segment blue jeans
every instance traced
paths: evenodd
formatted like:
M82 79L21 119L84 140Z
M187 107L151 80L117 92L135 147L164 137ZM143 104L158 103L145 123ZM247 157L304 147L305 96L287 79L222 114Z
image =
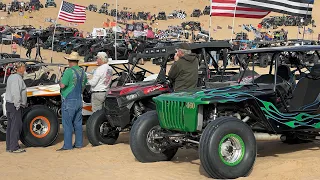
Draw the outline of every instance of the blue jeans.
M72 138L73 130L75 133L75 142L74 146L80 149L83 145L83 141L82 120L82 103L81 99L63 99L62 102L62 123L64 131L64 142L63 149L72 149L73 147L72 142Z

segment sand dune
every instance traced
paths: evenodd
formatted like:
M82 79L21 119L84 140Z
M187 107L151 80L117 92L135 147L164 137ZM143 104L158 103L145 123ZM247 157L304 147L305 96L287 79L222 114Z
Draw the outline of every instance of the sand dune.
M163 179L167 180L190 179L208 179L207 175L201 167L197 152L194 150L180 150L174 159L170 162L164 162L143 164L136 161L130 150L129 144L128 133L122 133L116 145L112 146L106 146L92 147L85 136L85 148L68 152L56 152L55 150L61 147L63 142L62 133L54 145L46 148L27 148L27 153L23 154L9 154L5 152L5 142L0 142L0 168L1 180L32 179L46 179L50 180L71 179L79 180L86 179L112 179L116 180L128 179L132 180L136 179L157 180ZM258 157L252 173L249 177L244 179L280 179L284 180L307 179L319 179L320 173L318 166L320 159L319 143L312 143L300 145L286 145L279 142L263 142L258 144ZM131 11L138 10L147 10L154 13L164 10L168 13L175 9L180 9L185 10L189 15L194 8L202 8L209 3L209 1L199 0L194 1L180 0L176 1L168 0L157 1L127 0L119 0L119 7L131 7ZM29 14L35 18L30 19L30 23L36 27L51 25L44 22L44 18L56 18L58 10L58 8L50 8ZM212 17L213 27L218 25L224 28L213 34L213 37L219 39L230 38L231 34L231 30L227 30L227 26L232 24L232 18ZM87 12L87 22L78 27L85 31L91 31L93 27L101 27L103 22L109 17L97 13ZM18 25L19 24L29 24L29 19L24 19L15 13L10 17L0 21L0 24ZM236 31L242 31L238 26L240 24L256 24L261 20L241 19L237 18L235 22L236 26ZM99 0L69 0L82 5L95 4L99 6L105 1ZM175 25L182 22L182 20L170 20L166 21L159 21L159 28L165 28L169 25ZM62 63L67 62L62 58L66 54L53 52L53 61ZM207 28L209 16L204 16L200 18L187 18L187 20L200 20ZM288 27L290 38L296 38L297 28ZM157 72L160 68L147 62L145 67L152 71ZM42 53L47 62L50 62L51 51L44 50ZM320 21L320 17L315 7L314 16L316 22ZM10 52L10 46L2 46L2 52ZM260 73L265 73L267 69L255 69ZM21 48L22 57L25 57L25 49ZM320 29L316 28L314 31L319 34ZM316 1L316 7L319 7L320 2ZM0 16L6 16L6 13L1 12ZM32 55L34 58L35 52L33 49ZM58 22L62 24L68 24L61 21ZM57 2L59 7L61 1ZM4 2L9 2L9 0L4 0Z
M209 29L209 16L202 16L199 18L190 17L191 12L196 8L202 10L206 5L210 5L210 1L204 0L198 0L194 1L182 0L174 1L170 0L154 1L156 0L147 1L137 0L139 1L123 0L118 0L118 8L120 11L124 7L129 7L128 11L144 11L153 13L157 13L160 11L164 11L168 14L175 10L184 10L189 16L184 20L176 19L164 21L158 21L158 26L153 25L154 28L165 29L170 25L177 25L184 21L198 21L202 23L205 29ZM229 39L233 33L227 27L232 24L233 18L227 17L212 17L212 26L211 30L213 39ZM56 19L61 2L60 0L56 2L58 7L56 8L51 7L46 9L43 9L38 12L34 12L30 14L34 19L30 19L30 23L36 27L51 25L47 22L44 22L45 18L51 18ZM85 24L81 24L77 27L86 32L91 32L93 27L102 27L103 22L108 19L112 20L114 18L112 17L93 12L87 11L87 20ZM17 15L19 13L13 13L12 17L0 20L0 24L18 25L19 24L29 24L29 20ZM111 9L115 8L115 1L91 0L92 1L82 0L68 0L71 2L86 6L92 3L98 6L98 8L105 2L111 4L109 8ZM257 19L235 18L235 32L241 32L242 28L237 25L250 24L256 26L262 19ZM289 31L289 38L302 38L302 35L298 35L298 27L283 27ZM314 6L313 17L315 19L316 23L320 21L320 17L318 14L317 9L320 5L320 1L316 1ZM313 38L317 38L319 32L320 34L320 28L318 27L313 29L314 31ZM224 29L217 30L217 32L213 32L213 29L217 29L217 26L220 26ZM306 34L305 39L311 39L313 35ZM66 25L70 24L59 20L58 23ZM277 13L270 13L269 16L282 15ZM0 16L6 17L6 13L0 12ZM253 33L248 33L250 38L253 38ZM10 2L10 0L2 0L6 3ZM29 17L29 12L24 14ZM44 0L40 2L45 2Z

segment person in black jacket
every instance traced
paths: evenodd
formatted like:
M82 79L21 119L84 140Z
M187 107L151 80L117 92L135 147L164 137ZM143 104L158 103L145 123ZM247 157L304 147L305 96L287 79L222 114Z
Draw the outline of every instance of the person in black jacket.
M145 48L145 44L141 41L139 41L136 49L137 53L139 54L143 53L143 52ZM144 65L144 61L142 57L139 62L139 64Z
M174 58L175 61L170 70L168 74L169 80L172 82L174 91L179 91L193 89L197 88L198 76L198 68L199 62L196 54L190 52L192 51L188 50L182 49L177 49L177 51Z
M42 62L41 50L40 52L41 47L40 43L36 43L36 55L35 60L37 60L38 55L41 59Z
M26 58L27 57L29 60L31 58L31 54L33 46L30 42L27 46Z

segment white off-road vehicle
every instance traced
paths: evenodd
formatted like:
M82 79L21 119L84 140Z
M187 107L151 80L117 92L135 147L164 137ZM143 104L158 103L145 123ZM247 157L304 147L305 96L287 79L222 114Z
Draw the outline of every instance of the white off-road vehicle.
M22 143L27 146L39 147L43 147L51 145L55 141L58 136L60 127L62 114L61 113L61 97L59 83L55 83L33 86L27 88L27 108L25 108L23 118L23 127L21 137ZM146 75L149 71L136 65L132 65L126 60L115 60L109 61L109 65L113 68L114 72L113 82L112 82L111 86L120 86L125 84L137 82L146 79L154 78L154 76L146 77ZM84 123L85 124L87 118L92 114L90 85L87 85L83 93L83 108L82 112ZM0 139L5 140L6 127L7 123L5 103L2 103L2 108L3 114L0 120ZM79 64L79 66L83 67L89 78L92 73L89 73L90 68L96 68L97 64L93 61L88 63ZM67 68L67 65L59 65L60 74L62 74L62 67ZM2 102L6 102L4 91L1 96Z

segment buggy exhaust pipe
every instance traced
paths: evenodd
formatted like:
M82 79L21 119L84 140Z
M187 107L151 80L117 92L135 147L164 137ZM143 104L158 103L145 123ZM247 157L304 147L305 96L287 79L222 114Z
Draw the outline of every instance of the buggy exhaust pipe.
M281 135L277 135L265 133L254 133L254 135L257 141L270 141L277 140L281 140L280 137L281 139Z

